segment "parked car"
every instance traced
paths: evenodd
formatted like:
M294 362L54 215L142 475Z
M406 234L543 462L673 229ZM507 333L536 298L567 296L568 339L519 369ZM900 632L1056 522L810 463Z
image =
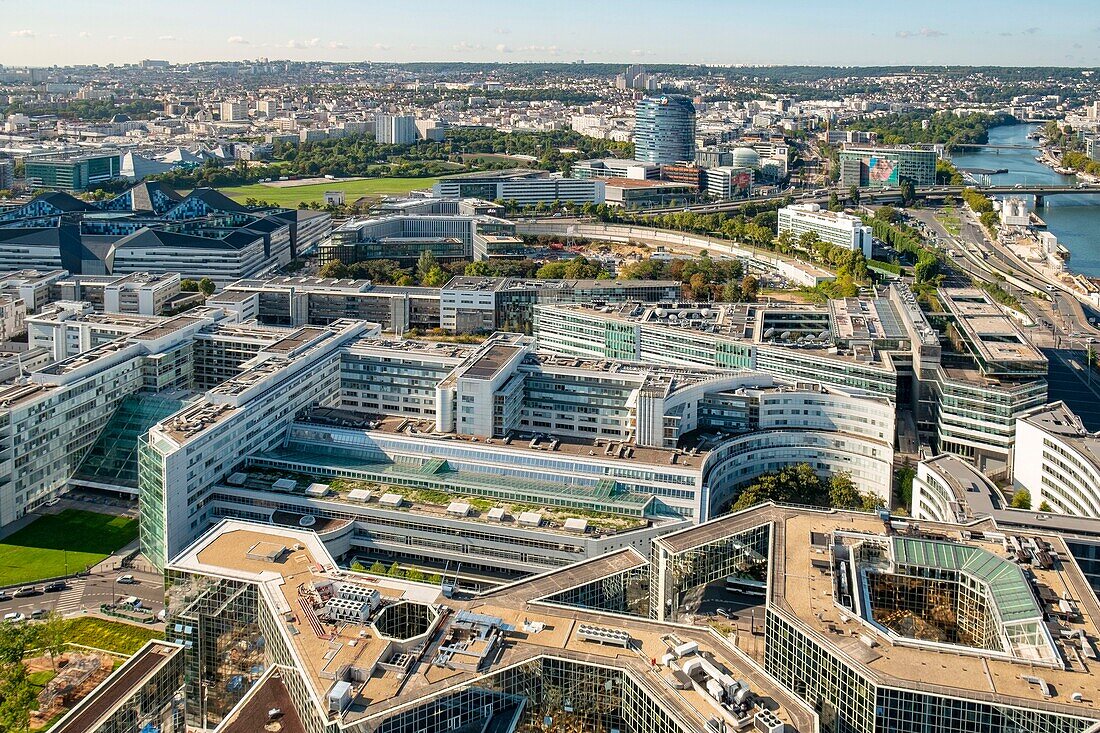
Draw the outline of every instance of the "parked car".
M12 623L21 622L26 620L26 616L24 614L16 612L12 612L4 615L3 622L8 623Z
M137 581L132 574L121 575L116 581L121 584L137 584Z
M32 619L44 619L49 615L50 611L49 609L41 608L37 609L30 613L29 617Z
M34 586L24 586L17 589L13 595L17 598L37 595L41 592Z
M56 581L48 584L44 586L43 591L47 593L55 592L59 592L64 590L68 587L64 581Z

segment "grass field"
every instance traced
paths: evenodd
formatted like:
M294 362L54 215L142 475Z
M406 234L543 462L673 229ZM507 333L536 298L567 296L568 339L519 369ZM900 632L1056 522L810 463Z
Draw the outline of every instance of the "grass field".
M323 196L326 191L344 191L348 205L361 196L403 194L415 189L429 188L440 179L431 177L417 178L405 178L387 177L345 181L335 181L319 184L283 187L276 187L259 184L221 188L221 192L242 203L248 198L253 198L292 208L302 201L323 203Z
M69 621L69 632L66 637L66 641L124 655L132 655L150 639L163 638L163 633L154 628L140 626L93 617L79 617Z
M137 520L100 513L67 508L59 514L42 516L0 543L0 587L30 582L77 572L100 561L135 539L138 532Z

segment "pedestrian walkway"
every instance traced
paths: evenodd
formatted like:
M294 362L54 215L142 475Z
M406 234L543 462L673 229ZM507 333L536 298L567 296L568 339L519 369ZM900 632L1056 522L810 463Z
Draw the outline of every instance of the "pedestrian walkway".
M59 614L65 616L79 612L82 608L82 600L84 592L86 580L83 578L72 578L68 583L68 587L60 596L54 609Z

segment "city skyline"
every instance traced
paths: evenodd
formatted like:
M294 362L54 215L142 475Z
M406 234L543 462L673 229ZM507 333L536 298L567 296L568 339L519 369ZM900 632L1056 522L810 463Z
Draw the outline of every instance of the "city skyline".
M1100 21L1087 22L1091 5L1075 1L1044 8L1043 17L1034 17L1032 4L1009 0L975 25L973 8L937 1L907 8L891 6L870 7L854 0L835 3L827 14L808 2L789 3L781 16L769 8L738 2L707 0L680 5L683 30L691 29L692 43L683 43L683 33L669 33L669 6L652 0L642 0L629 8L585 5L568 0L549 15L526 4L482 2L478 13L454 13L454 7L433 0L424 4L415 24L401 8L373 3L357 4L341 0L325 3L328 13L305 14L285 0L273 0L260 24L252 8L196 0L189 11L166 22L158 7L58 1L47 9L1 0L7 30L0 51L0 64L13 65L123 64L156 57L175 62L277 58L300 60L407 62L413 61L677 63L831 65L926 65L1083 66L1100 65ZM844 36L852 42L835 43Z

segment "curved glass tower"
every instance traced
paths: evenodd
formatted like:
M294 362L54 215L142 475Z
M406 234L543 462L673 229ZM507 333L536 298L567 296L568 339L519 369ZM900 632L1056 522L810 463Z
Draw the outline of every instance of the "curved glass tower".
M685 96L667 96L648 97L639 101L636 106L635 141L635 160L653 164L668 164L680 161L692 161L694 156L695 109L691 101Z

